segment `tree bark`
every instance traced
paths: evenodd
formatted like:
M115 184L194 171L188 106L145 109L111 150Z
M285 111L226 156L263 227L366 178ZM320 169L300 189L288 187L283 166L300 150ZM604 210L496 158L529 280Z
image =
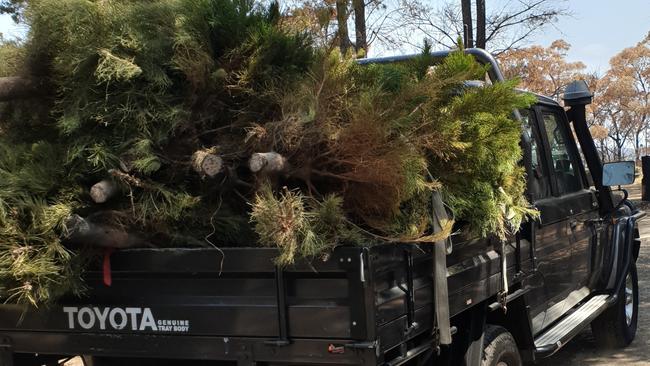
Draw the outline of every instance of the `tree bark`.
M461 0L462 17L463 21L464 39L464 48L470 48L474 47L473 32L472 13L471 4L471 0Z
M345 53L350 49L350 42L347 22L348 18L348 0L336 0L336 14L338 26L338 32L339 46L342 53Z
M485 0L476 0L476 23L477 27L476 32L476 47L486 49L486 19L485 4Z
M213 177L219 174L223 167L223 159L217 155L213 153L211 149L203 149L195 152L192 156L192 166L195 171L203 176Z
M36 97L43 95L44 91L39 82L31 78L28 78L16 76L12 76L8 77L0 77L0 102L9 101L19 99L26 99Z
M114 181L106 179L93 185L90 190L90 195L92 199L95 203L104 203L113 197L118 193L118 188Z
M355 16L355 32L356 36L355 49L359 56L363 50L363 57L367 56L368 52L367 33L366 21L365 12L365 0L352 0Z
M254 173L263 173L267 174L272 173L282 173L288 171L289 165L286 159L282 155L275 152L268 152L266 153L257 153L253 154L249 160L249 169Z

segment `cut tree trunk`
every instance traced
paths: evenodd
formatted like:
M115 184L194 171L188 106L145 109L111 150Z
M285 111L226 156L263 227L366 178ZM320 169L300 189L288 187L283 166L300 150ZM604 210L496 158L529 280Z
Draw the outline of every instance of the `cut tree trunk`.
M118 188L114 181L106 179L93 185L90 190L90 195L92 199L95 203L105 203L113 197L118 193Z
M9 77L0 77L0 102L9 101L19 99L25 99L42 96L44 92L41 83L31 78L15 76L11 76Z
M268 174L273 173L283 173L289 170L289 165L285 157L275 152L268 152L266 153L254 153L249 160L249 169L254 173L264 173Z
M223 159L217 155L213 153L211 149L203 149L195 152L192 157L192 166L195 171L203 176L213 177L217 175L221 172L223 165Z
M116 248L120 249L133 247L144 246L145 242L136 236L127 232L121 228L93 223L78 215L74 214L69 217L66 221L67 234L65 242L76 245L87 245L106 248Z

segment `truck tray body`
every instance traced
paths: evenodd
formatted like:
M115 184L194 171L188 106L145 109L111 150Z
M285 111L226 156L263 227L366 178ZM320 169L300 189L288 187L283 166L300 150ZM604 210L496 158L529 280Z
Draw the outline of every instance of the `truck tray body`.
M115 252L111 258L112 286L104 285L104 274L100 269L87 272L85 278L90 290L81 298L67 298L50 307L29 310L17 305L1 305L0 310L0 344L12 353L77 354L101 356L220 360L247 364L252 361L282 364L355 364L360 365L397 364L432 348L432 337L435 321L433 313L432 256L430 245L387 244L368 247L337 247L327 260L301 261L282 269L274 265L276 249L254 248L192 249L134 249ZM449 300L452 315L488 297L498 289L500 276L499 256L482 242L467 247L476 246L476 255L452 255L448 257L450 293Z

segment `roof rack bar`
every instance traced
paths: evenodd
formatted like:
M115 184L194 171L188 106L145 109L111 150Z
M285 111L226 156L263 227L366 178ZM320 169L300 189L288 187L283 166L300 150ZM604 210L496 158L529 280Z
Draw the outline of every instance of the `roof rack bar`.
M493 55L483 49L476 48L465 49L465 53L474 56L478 62L491 66L488 72L491 82L501 82L505 80L496 60ZM373 64L381 64L401 62L410 60L422 55L420 54L413 54L409 55L402 55L382 57L359 59L357 62L362 65ZM454 50L446 50L442 51L436 51L431 53L431 57L437 60L441 60L449 55Z

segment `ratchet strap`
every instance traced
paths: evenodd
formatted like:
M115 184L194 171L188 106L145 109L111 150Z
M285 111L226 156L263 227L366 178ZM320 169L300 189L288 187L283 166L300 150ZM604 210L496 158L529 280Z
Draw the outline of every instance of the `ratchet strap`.
M502 289L497 293L498 301L501 305L503 309L504 313L507 312L507 296L509 291L509 287L507 275L507 253L506 251L507 241L501 238L500 243L500 255L501 275ZM519 255L519 252L514 254Z
M434 293L434 329L438 330L439 343L443 345L447 345L451 344L450 314L448 296L447 267L446 258L447 254L451 249L451 238L447 238L434 243L433 252L433 271ZM450 219L448 215L439 192L435 191L432 194L433 229L434 233L442 231L448 224Z

